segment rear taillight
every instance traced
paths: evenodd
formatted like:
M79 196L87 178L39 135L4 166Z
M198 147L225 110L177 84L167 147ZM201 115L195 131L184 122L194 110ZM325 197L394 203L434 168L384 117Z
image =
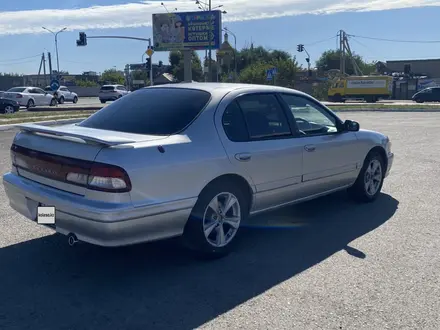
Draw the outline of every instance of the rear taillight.
M127 173L121 168L117 166L97 163L93 163L88 174L80 172L82 171L75 171L69 172L66 176L66 180L79 185L86 186L90 189L108 192L129 192L131 189L131 182Z
M22 94L18 94L17 93L16 98L23 98L23 95Z

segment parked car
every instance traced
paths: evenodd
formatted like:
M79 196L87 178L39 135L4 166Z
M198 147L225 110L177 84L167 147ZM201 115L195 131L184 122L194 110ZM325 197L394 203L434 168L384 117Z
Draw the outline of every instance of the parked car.
M4 95L3 92L0 92L0 113L9 114L19 111L20 106L17 101L3 97L2 95Z
M53 106L56 104L56 101L52 95L46 92L40 88L34 87L14 87L5 92L5 97L16 100L19 104L19 105L27 108L31 108L35 106L44 106L48 105Z
M99 97L101 103L105 103L108 101L114 101L130 93L123 85L103 85L100 90L99 93L98 97Z
M430 87L425 89L424 89L416 93L412 96L412 100L418 103L431 102L440 102L440 87Z
M12 208L33 221L37 220L37 205L47 205L56 207L55 230L69 237L68 241L74 245L78 240L102 246L119 246L181 236L187 247L210 256L224 256L232 247L240 227L250 216L345 189L358 201L371 202L377 198L393 163L390 139L381 133L361 129L356 121L343 121L324 105L307 94L287 88L242 84L186 83L142 88L102 109L78 124L50 127L31 124L21 124L11 146L12 170L3 176L4 187Z
M75 105L78 101L78 97L77 93L73 92L72 92L65 86L60 86L58 90L57 89L58 95L58 102L59 104L63 104L65 102L73 102ZM50 94L54 95L54 92L50 86L47 86L45 89L46 92Z

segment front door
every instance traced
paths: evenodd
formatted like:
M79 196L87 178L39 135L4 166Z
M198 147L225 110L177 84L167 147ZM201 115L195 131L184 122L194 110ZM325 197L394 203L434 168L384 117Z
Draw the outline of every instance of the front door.
M285 110L275 95L271 93L259 93L257 94L248 94L240 96L228 104L224 105L226 110L217 112L221 117L217 119L218 126L224 147L232 164L237 167L237 171L251 178L257 191L253 211L262 210L291 201L294 197L294 192L301 182L302 166L302 147L300 139L295 138Z
M304 96L289 94L282 94L282 98L287 104L291 110L298 128L300 132L303 150L303 173L302 177L303 189L301 189L302 197L306 197L325 192L349 185L355 181L360 167L363 162L361 149L355 132L339 132L337 128L337 119L321 105L312 99Z

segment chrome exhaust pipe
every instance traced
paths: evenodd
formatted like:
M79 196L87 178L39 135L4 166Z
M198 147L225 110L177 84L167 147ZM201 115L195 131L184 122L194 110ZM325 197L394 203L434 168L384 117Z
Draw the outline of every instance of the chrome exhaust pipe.
M78 240L75 234L71 233L68 236L68 242L69 246L73 247L77 242L78 244Z

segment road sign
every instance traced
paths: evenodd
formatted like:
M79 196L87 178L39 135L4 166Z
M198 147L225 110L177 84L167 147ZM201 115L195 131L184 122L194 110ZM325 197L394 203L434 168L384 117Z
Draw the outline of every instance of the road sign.
M278 74L277 73L277 69L275 68L270 68L272 69L268 69L266 73L267 73L267 80L272 80L274 75Z
M151 57L153 55L154 51L153 49L149 48L148 48L146 52L147 55Z
M267 80L272 80L273 79L273 75L271 70L267 70Z
M55 91L59 89L60 85L59 81L55 79L53 79L50 84L50 86L53 92L54 91Z

